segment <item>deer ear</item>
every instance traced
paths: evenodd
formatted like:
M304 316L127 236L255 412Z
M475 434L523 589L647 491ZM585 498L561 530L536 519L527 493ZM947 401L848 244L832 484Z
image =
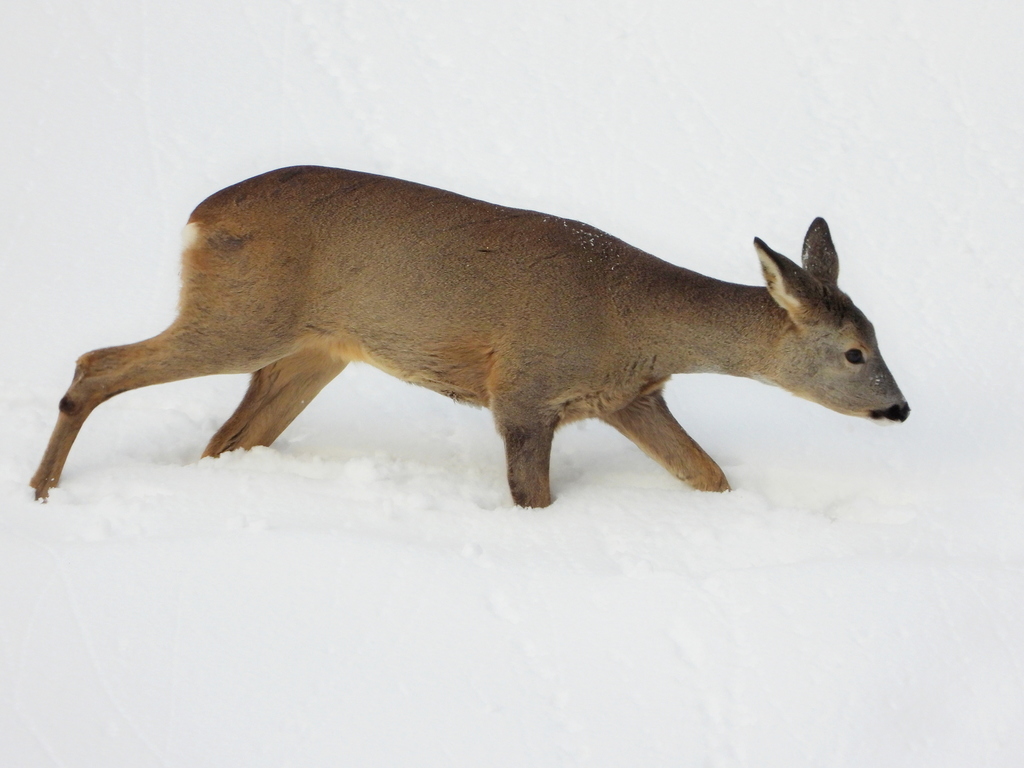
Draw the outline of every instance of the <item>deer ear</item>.
M760 238L755 238L754 243L760 262L769 293L775 302L788 312L791 318L798 323L807 317L813 304L815 292L812 278L796 264L786 257L772 250Z
M823 218L818 217L811 224L805 237L802 254L802 261L804 269L823 283L836 285L839 272L839 266L838 257L827 224Z

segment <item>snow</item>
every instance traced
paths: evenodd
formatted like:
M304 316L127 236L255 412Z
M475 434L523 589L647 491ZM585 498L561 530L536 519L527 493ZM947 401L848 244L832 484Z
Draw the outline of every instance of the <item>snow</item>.
M663 4L435 0L332 3L327 0L86 4L56 0L0 7L0 139L6 155L0 183L0 494L0 764L15 766L617 765L744 766L1018 766L1024 750L1024 480L1022 476L1024 240L1024 5L868 1L846 7L800 2ZM479 197L586 221L664 258L727 280L759 283L753 236L793 257L812 218L828 219L841 260L840 283L874 322L888 363L914 410L906 424L882 430L748 380L678 376L668 387L669 406L729 475L734 492L704 495L685 488L610 428L588 421L558 434L551 463L555 505L540 511L512 507L491 417L355 365L333 382L271 448L199 460L201 449L243 394L245 377L212 377L123 394L92 414L47 505L34 503L29 486L78 354L158 333L175 314L180 228L205 195L252 174L292 163L320 163L400 176Z

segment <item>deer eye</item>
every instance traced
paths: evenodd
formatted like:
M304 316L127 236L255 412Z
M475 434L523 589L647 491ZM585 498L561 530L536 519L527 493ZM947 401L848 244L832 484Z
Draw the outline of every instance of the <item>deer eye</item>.
M852 348L846 351L845 356L848 361L853 364L861 364L865 362L863 354L860 349Z

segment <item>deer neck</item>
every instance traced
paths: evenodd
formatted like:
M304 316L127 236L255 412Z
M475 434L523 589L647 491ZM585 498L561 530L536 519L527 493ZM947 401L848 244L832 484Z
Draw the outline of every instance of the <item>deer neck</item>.
M773 301L766 288L733 284L681 269L668 280L659 281L659 288L650 292L654 311L648 334L655 342L660 367L671 373L710 372L770 381L779 342L793 327L787 313Z

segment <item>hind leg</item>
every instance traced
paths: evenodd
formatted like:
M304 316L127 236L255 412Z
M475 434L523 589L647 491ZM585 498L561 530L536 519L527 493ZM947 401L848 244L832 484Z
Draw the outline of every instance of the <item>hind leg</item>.
M94 350L79 358L72 384L60 402L58 420L40 464L30 484L35 490L36 499L46 498L48 491L58 483L65 462L76 437L86 419L96 406L116 395L137 388L211 374L251 372L291 352L289 346L282 343L270 344L259 353L231 341L230 334L219 334L172 325L167 331L151 339L130 345Z
M319 392L328 383L346 367L347 361L334 357L321 349L307 348L283 358L253 373L248 390L234 413L216 433L204 451L204 456L217 456L224 452L239 448L251 448L258 445L269 446Z

